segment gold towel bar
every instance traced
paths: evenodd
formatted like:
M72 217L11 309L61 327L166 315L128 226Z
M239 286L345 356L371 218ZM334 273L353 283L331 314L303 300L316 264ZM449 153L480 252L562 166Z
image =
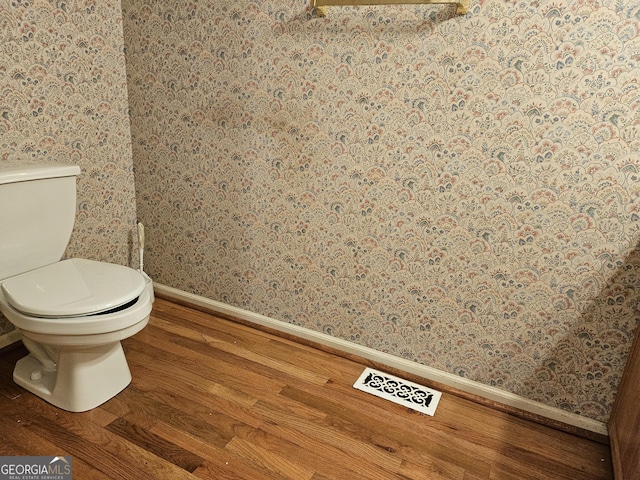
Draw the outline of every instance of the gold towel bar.
M467 13L470 4L470 0L312 0L312 4L319 16L325 16L327 7L332 6L348 6L371 5L411 4L456 4L456 13L459 15L463 15Z

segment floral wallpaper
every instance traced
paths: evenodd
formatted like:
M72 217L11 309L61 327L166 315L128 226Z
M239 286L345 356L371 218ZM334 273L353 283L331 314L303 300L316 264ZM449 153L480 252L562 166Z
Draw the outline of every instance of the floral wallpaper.
M5 162L78 164L82 170L78 183L76 224L66 255L77 256L123 264L135 263L132 233L136 219L135 192L129 122L121 6L93 0L0 0L0 165ZM0 337L13 328L7 320L0 317Z
M320 19L304 0L123 0L123 10L139 215L147 227L147 268L155 281L424 364L597 420L607 420L637 322L640 285L639 227L640 189L640 1L543 0L531 1L473 0L467 16L456 16L453 6L335 7Z

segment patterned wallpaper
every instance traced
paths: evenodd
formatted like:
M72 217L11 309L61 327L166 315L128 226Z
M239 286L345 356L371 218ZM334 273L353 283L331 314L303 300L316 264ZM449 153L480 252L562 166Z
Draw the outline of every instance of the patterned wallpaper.
M123 264L134 262L131 233L136 221L135 188L132 163L121 10L119 4L90 0L12 0L0 0L0 162L63 163L80 165L83 171L78 181L78 206L75 229L66 254ZM0 318L0 336L13 328L7 320Z
M638 147L640 3L604 1L473 2L467 17L456 17L448 6L332 8L325 19L314 17L304 1L123 2L131 103L127 104L120 7L94 0L13 2L0 1L0 161L79 163L78 220L67 254L131 264L131 231L136 216L127 108L132 110L139 213L147 228L147 269L160 282L448 371L595 419L607 419L637 320L640 287Z
M124 0L123 5L139 215L147 227L147 266L152 277L162 283L472 379L603 422L608 417L636 325L640 300L639 211L640 84L640 1L543 0L525 1L473 0L469 14L458 18L450 6L345 7L330 9L326 18L314 17L307 0L208 0L192 1Z

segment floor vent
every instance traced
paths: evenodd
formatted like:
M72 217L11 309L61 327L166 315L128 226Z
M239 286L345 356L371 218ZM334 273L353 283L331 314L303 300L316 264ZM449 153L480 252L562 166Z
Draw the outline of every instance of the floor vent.
M415 383L381 372L366 367L365 369L353 386L354 388L374 395L403 406L407 407L425 414L433 416L442 394L437 391Z

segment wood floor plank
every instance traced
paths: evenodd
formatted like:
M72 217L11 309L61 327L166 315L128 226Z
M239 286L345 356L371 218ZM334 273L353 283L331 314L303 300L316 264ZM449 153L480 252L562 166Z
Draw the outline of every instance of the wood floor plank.
M608 478L610 467L601 445L560 431L538 426L476 404L466 406L465 415L459 415L459 406L447 413L440 406L437 417L422 415L398 405L389 405L386 401L332 382L323 388L300 384L293 388L284 388L281 394L298 399L325 411L344 421L358 422L364 431L372 428L368 423L378 423L390 441L408 438L417 440L412 449L419 451L429 451L439 458L447 458L451 463L466 462L460 466L475 474L485 477L489 465L506 465L519 464L521 475L525 476L536 459L547 457L549 461L534 467L537 475L564 478L579 478L586 462L594 466L593 478ZM342 402L336 403L334 398L349 398L348 408ZM413 429L418 435L414 437L406 437L406 429ZM442 405L457 403L460 399L451 398ZM549 450L548 444L558 443L558 450ZM475 457L485 459L480 464L474 464ZM488 413L492 418L492 422L486 423ZM537 430L540 434L531 436L532 430ZM452 452L461 452L464 454L452 456ZM429 439L428 445L422 439ZM510 470L505 466L502 471Z
M256 426L261 422L268 422L270 417L256 418L255 412L252 416L249 410L253 404L238 405L234 403L235 394L228 398L228 395L201 389L194 385L190 399L204 403L210 403L210 407L217 412L226 414L250 425ZM271 435L269 440L264 447L266 449L270 444L279 446L274 451L275 456L280 451L284 451L284 445L288 446L288 451L296 450L298 457L298 463L303 464L310 460L316 467L328 468L333 471L350 472L349 477L341 475L337 478L357 478L357 473L351 470L342 469L333 464L330 457L320 457L292 444L277 436ZM278 402L278 409L286 409L287 414L299 418L303 418L307 421L315 423L321 421L325 415L314 409L308 409L302 404L291 401L284 397L274 397L273 401ZM154 372L147 370L143 374L145 381L158 384L162 381L163 370ZM181 380L177 378L170 382L179 392L183 387L175 387ZM314 447L322 450L322 443L318 442ZM263 431L252 427L249 431ZM257 437L255 435L250 438L255 441ZM238 435L238 428L234 431ZM385 476L389 477L387 472Z
M355 370L361 367L352 361L284 338L276 337L257 330L248 328L244 325L236 324L229 320L218 318L212 322L209 314L199 313L197 325L191 316L184 318L172 316L166 316L167 320L163 323L156 323L156 325L172 324L185 326L196 335L212 336L231 344L240 344L256 352L265 353L274 358L288 362L294 358L298 369L310 371L325 375L330 371L332 376L340 378L344 375L352 376ZM251 342L247 341L247 333L250 333ZM236 332L229 336L229 330ZM184 311L190 311L183 307L179 307ZM181 328L182 334L184 334L185 328Z
M178 339L158 328L154 329L152 324L142 332L126 342L125 353L128 348L139 349L138 342L146 343L153 350L157 350L156 355L159 361L163 361L177 365L181 368L198 374L205 378L217 381L223 380L226 385L231 385L242 391L250 393L258 393L266 389L272 392L278 392L285 383L269 376L268 382L263 373L245 367L249 362L237 357L226 355L226 358L219 358L214 355L214 351L209 346L190 341L190 345L184 345L184 340ZM242 371L245 381L239 382L236 377L238 370Z
M421 421L430 420L401 408L393 417L405 416L413 419L413 426L401 425L385 419L384 411L378 412L374 407L365 412L358 408L348 407L314 395L307 391L289 388L282 391L282 395L291 398L297 398L311 405L318 405L329 414L327 423L332 430L347 431L351 437L365 443L373 445L382 450L390 452L404 461L419 460L435 465L445 463L459 469L487 476L490 471L490 464L481 457L475 454L475 448L468 445L463 439L452 436L453 431L443 435L436 431L430 431L422 435L406 435L407 428L417 429Z
M309 386L299 385L283 389L281 395L304 402L329 414L334 429L341 430L348 430L351 436L366 441L383 449L392 451L408 460L422 452L431 458L441 460L471 472L488 477L491 465L475 454L476 447L467 445L466 440L448 428L443 434L439 429L425 428L423 424L433 425L433 419L403 407L352 389L347 390L346 397L351 399L347 404L333 400L340 397L335 390L316 388ZM407 430L413 430L413 435L406 435Z
M364 444L357 439L353 439L348 435L343 435L318 423L277 421L277 416L270 415L274 418L264 424L261 428L277 438L285 439L308 451L315 452L329 462L339 463L342 468L359 473L349 477L338 476L333 478L361 478L371 480L386 480L393 477L392 472L401 468L401 463L393 459L392 454L382 459L376 459L377 453L375 445ZM278 410L266 405L265 409ZM348 457L348 461L337 461ZM284 413L287 419L293 418Z
M0 415L0 431L4 432L11 431L13 435L9 438L4 437L0 444L0 456L16 456L20 457L27 456L68 456L70 454L41 436L36 434L25 428L16 431L13 427L9 428L4 424ZM108 480L112 478L77 457L72 458L73 473L76 478L96 480Z
M428 476L429 480L465 480L465 470L461 467L439 459L429 458L422 459L418 462L404 460L401 465L398 471L398 477L401 478L420 480L425 478L425 472L428 472Z
M401 463L401 459L388 450L376 444L364 441L353 435L353 431L333 428L332 424L325 421L321 422L310 423L290 415L287 411L280 411L277 405L262 402L258 402L253 408L258 411L270 416L274 424L288 428L289 432L296 431L299 436L303 436L313 440L318 443L329 445L342 452L348 454L350 458L357 458L366 459L367 464L376 465L390 472L397 470Z
M120 418L115 420L106 426L106 430L116 434L123 438L189 472L193 472L205 463L203 459L197 455L176 445L170 441L157 435L145 428L130 422L125 419Z
M95 424L82 415L63 411L43 402L29 393L10 405L3 401L2 408L3 414L14 420L23 418L22 427L44 438L72 456L92 466L111 478L118 479L137 478L141 479L168 478L185 479L184 471L161 459L150 452L118 437L105 429ZM150 464L154 465L153 473L146 467ZM121 467L126 464L126 471Z
M223 480L227 479L242 480L271 480L272 476L266 472L247 463L245 459L224 448L213 445L198 437L160 421L155 423L150 431L156 435L172 442L186 450L190 451L207 461L193 472L197 478Z
M164 302L154 306L154 316L155 318L168 320L176 324L185 326L188 330L192 330L198 332L215 330L220 338L225 339L230 343L238 343L249 346L260 343L268 343L274 336L257 329L249 328L245 325L239 324L201 311L195 310L189 307L170 302Z
M278 409L286 409L285 415L290 416L294 416L297 418L304 418L305 414L308 416L309 412L302 412L302 404L296 404L296 402L292 402L285 397L281 397L276 400ZM238 408L233 411L226 411L227 413L248 423L252 422L247 421L246 417L242 418L238 413ZM322 442L318 442L311 447L307 441L305 445L307 448L322 449ZM370 463L371 463L369 458L367 461L363 461L361 467L367 470L371 471ZM219 398L215 403L216 404L214 408L219 412L221 406L224 402ZM291 437L291 430L277 433L284 437ZM313 420L314 424L321 420L316 413L308 420ZM390 472L384 471L378 478L389 478ZM144 374L144 379L154 381L150 376L148 370ZM298 378L291 378L290 380L295 383L299 383ZM330 458L325 458L325 462L328 463L333 460ZM191 398L198 398L200 395L194 392L194 396ZM272 441L279 437L272 437ZM389 464L388 459L383 462ZM313 412L317 412L317 410L311 410ZM357 475L354 471L352 475Z
M238 345L237 341L231 342L221 339L214 335L199 333L198 335L182 336L182 338L188 339L197 343L207 345L218 352L210 352L218 358L229 358L221 353L234 355L254 363L262 367L272 369L279 373L283 373L303 381L321 385L325 383L328 379L325 373L321 374L303 368L299 365L295 365L287 361L282 361L274 358L270 355L264 355L257 352L255 348L251 349L243 345ZM184 327L179 327L167 321L161 322L159 321L154 324L170 334L174 335L184 331Z
M153 389L139 382L120 393L126 401L134 403L128 416L136 415L139 411L148 416L156 416L164 422L198 437L213 445L223 447L233 436L234 420L223 415L214 413L213 409L206 407L183 396L165 392L159 389Z
M433 418L352 388L353 383L366 364L351 356L341 357L301 343L159 298L147 328L122 343L133 375L132 383L120 394L94 410L78 414L61 411L12 383L13 364L27 352L22 347L0 351L0 431L6 440L0 443L0 454L12 455L61 454L73 456L75 478L139 480L144 478L238 480L306 479L313 480L446 480L530 479L612 480L609 446L509 415L450 394L444 393Z
M316 475L320 474L333 478L342 478L346 479L357 478L361 477L357 464L344 465L333 461L335 456L325 450L324 445L318 443L313 448L309 448L308 443L305 447L297 444L295 435L281 435L282 431L265 426L265 428L248 430L240 437L264 450L279 456L285 456L288 460L305 467ZM387 477L389 472L384 472Z
M250 463L268 471L276 478L280 478L294 480L310 480L314 472L297 463L291 461L279 453L275 453L269 450L264 449L255 442L250 441L240 437L234 437L225 448L243 457Z
M158 386L169 387L171 391L190 397L194 391L199 391L203 396L218 392L226 394L233 397L235 402L250 406L258 400L257 396L224 384L226 377L218 378L214 376L204 377L201 371L196 372L168 362L163 359L159 360L151 356L158 353L147 350L129 348L128 356L131 360L133 371L145 381L152 377ZM239 380L238 376L234 380Z

